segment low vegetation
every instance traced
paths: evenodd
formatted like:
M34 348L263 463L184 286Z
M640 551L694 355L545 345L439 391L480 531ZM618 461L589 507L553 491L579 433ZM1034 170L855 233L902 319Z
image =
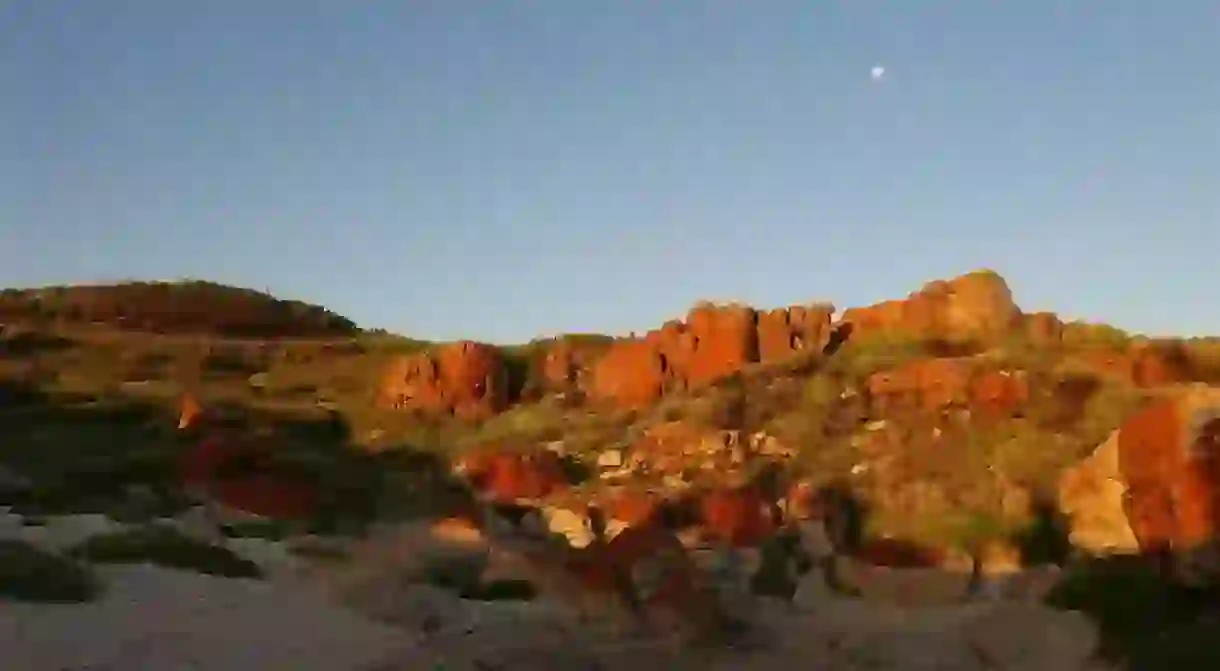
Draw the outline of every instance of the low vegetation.
M1220 625L1215 608L1219 595L1214 591L1193 590L1168 584L1154 570L1149 562L1136 557L1099 558L1072 566L1046 599L1054 607L1081 611L1090 616L1099 626L1102 638L1102 653L1113 660L1124 662L1130 669L1220 669L1220 647L1215 645L1214 639Z
M323 308L208 283L182 281L0 292L0 423L0 465L32 481L25 491L4 491L4 503L29 516L95 511L129 522L146 523L181 510L187 502L175 493L177 463L183 446L175 434L177 398L188 389L206 404L236 406L292 447L278 463L319 484L325 514L300 526L272 522L231 524L228 536L284 539L303 530L360 534L372 520L430 514L457 498L445 466L454 452L487 444L526 447L562 440L575 481L589 476L589 465L607 448L628 446L649 426L677 420L703 428L766 432L799 452L793 467L823 483L850 481L875 504L897 502L906 485L921 487L922 507L893 505L904 515L876 513L869 519L875 529L973 553L994 540L1011 540L1029 563L1061 562L1069 551L1052 501L1026 520L1006 517L1003 498L1013 491L1052 494L1060 473L1107 438L1146 396L1118 377L1101 374L1083 356L1089 352L1126 350L1133 336L1106 325L1067 324L1061 345L1047 346L1018 331L994 346L877 336L852 338L830 358L808 350L779 363L757 364L702 389L669 393L653 407L627 411L584 402L579 392L552 394L541 386L539 371L557 338L503 348L513 406L482 423L377 408L371 400L378 381L391 358L424 350L434 344L381 332L365 332ZM227 550L155 525L92 538L61 557L12 540L0 542L0 592L5 598L54 601L88 600L101 589L85 563L145 562L228 577L259 578L259 566ZM1200 636L1192 594L1168 591L1158 579L1129 566L1093 564L1073 569L1051 598L1052 603L1096 614L1112 654L1145 662L1170 660ZM1023 371L1030 379L1031 396L1019 416L990 421L953 410L931 420L910 412L881 413L871 406L866 382L871 374L933 357L965 358L985 371ZM449 558L429 565L419 579L479 600L533 598L532 586L511 581L484 583L479 561ZM1199 380L1220 380L1220 340L1202 339L1178 344ZM594 358L613 343L605 335L563 335L565 344ZM900 456L901 467L889 482L878 478L869 448ZM321 561L342 561L344 552L322 545L293 544L293 553Z
M176 282L132 282L110 285L82 286L53 286L34 289L9 289L0 291L0 323L73 324L103 324L125 330L181 334L202 334L236 337L309 337L351 335L358 331L352 322L321 307L297 301L280 300L266 293L201 281L187 280Z
M102 584L89 567L73 560L39 548L25 541L9 539L0 539L0 599L39 603L84 603L97 598L103 591Z
M262 578L262 572L257 563L239 556L229 549L191 538L169 527L149 526L94 536L68 551L69 556L88 562L124 564L146 563L222 577L239 578Z

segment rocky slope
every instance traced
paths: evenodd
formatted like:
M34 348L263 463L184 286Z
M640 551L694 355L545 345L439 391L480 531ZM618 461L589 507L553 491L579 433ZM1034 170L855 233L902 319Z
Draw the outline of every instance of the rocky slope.
M606 510L612 535L673 508L694 537L755 553L778 529L768 510L789 486L832 487L860 511L853 531L839 540L858 568L866 597L892 602L937 600L928 571L949 575L954 595L971 584L971 572L1002 582L1023 575L1031 565L1067 562L1072 553L1174 556L1168 577L1192 585L1209 585L1220 568L1220 472L1215 468L1220 420L1220 347L1215 342L1139 338L1105 325L1065 323L1052 313L1023 311L1002 277L982 271L926 285L906 298L838 312L827 303L772 310L704 304L640 337L569 336L505 348L472 341L431 345L353 332L345 320L301 318L302 310L233 309L203 323L158 320L174 311L151 299L144 322L99 307L97 312L15 309L0 344L1 466L25 508L107 509L128 486L164 478L178 447L168 438L183 392L248 416L258 441L324 487L326 507L366 518L446 507L449 466L489 499L537 507L552 531L579 545L589 542L588 503ZM313 334L316 340L171 336L200 330L229 336ZM119 323L120 330L78 325L81 320Z

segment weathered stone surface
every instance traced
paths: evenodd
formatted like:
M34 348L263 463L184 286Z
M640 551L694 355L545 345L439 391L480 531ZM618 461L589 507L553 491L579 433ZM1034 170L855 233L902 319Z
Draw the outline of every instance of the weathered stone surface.
M776 532L776 521L771 514L772 502L763 498L758 491L751 487L717 489L707 493L700 499L701 525L705 534L713 541L735 547L757 547Z
M455 465L456 472L467 479L482 497L500 503L513 503L538 500L566 487L568 483L560 458L553 452L546 450L483 449L463 456Z
M781 360L797 352L822 349L830 339L832 317L834 312L834 307L830 305L814 305L809 307L799 306L762 312L758 313L758 339L759 359L764 362Z
M882 414L888 411L903 408L915 408L931 411L954 405L963 405L969 400L971 365L969 360L943 358L913 361L897 368L874 374L867 379L866 387L875 409Z
M687 315L687 328L692 337L691 344L693 348L682 376L689 387L698 387L736 372L749 363L758 361L757 312L751 308L731 306L725 307L708 306L693 308Z
M597 398L612 401L622 407L640 407L653 403L661 397L671 370L667 361L654 343L641 340L623 340L615 343L595 365L592 395Z
M1119 462L1119 432L1115 431L1107 441L1100 446L1088 457L1066 471L1060 479L1058 497L1060 509L1068 517L1070 525L1070 540L1073 546L1094 554L1138 553L1139 545L1124 511L1124 499L1127 490Z
M1081 355L1083 362L1096 374L1118 380L1126 384L1144 388L1163 386L1186 382L1192 378L1189 363L1184 355L1164 346L1138 345L1127 349L1099 346L1086 349Z
M592 337L563 336L547 342L530 363L530 379L526 381L527 395L539 393L558 393L587 392L591 383L592 369L596 362L609 348L613 343L609 338Z
M753 458L748 438L735 430L714 430L682 421L675 421L649 427L631 447L628 465L637 473L661 477L670 476L681 477L690 472L706 473L708 478L723 481L739 473L744 465Z
M970 408L992 418L1002 418L1015 416L1030 400L1030 384L1028 375L1021 371L990 371L976 377L972 382L970 394L971 398Z
M1153 402L1125 422L1119 430L1119 464L1128 489L1126 513L1141 549L1147 552L1171 551L1176 556L1181 578L1194 582L1214 579L1220 571L1220 559L1217 546L1220 542L1220 389L1194 386L1179 389L1164 398Z
M1054 312L1039 312L1025 315L1023 320L1025 335L1032 343L1041 346L1054 346L1062 343L1063 333L1063 323Z
M671 321L637 339L619 341L594 365L590 394L597 398L612 401L622 407L638 407L652 402L671 389L695 389L735 373L751 363L781 359L797 351L822 347L829 338L832 306L794 307L760 314L750 307L705 305L691 308L684 321Z
M507 373L501 351L494 346L468 341L443 345L433 352L423 352L397 358L390 363L383 377L378 396L379 405L383 407L420 410L429 413L450 413L465 420L485 418L506 409L508 400Z
M993 342L1010 332L1018 322L1021 313L1013 301L1010 289L1002 277L988 270L968 274L946 281L932 281L904 300L892 300L866 307L849 309L843 314L843 322L853 323L853 337L870 334L885 333L921 339L939 339L952 342Z

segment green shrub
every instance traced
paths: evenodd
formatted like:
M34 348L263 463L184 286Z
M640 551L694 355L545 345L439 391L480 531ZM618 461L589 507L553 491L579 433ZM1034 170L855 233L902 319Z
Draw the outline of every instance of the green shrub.
M69 555L86 561L98 563L150 563L165 567L196 571L203 574L236 578L262 578L262 572L257 564L234 553L228 549L188 537L169 527L152 526L93 536L70 550Z
M1070 347L1102 347L1125 351L1131 344L1132 336L1121 329L1105 324L1097 324L1077 321L1065 324L1063 331L1063 343Z
M882 334L878 334L849 339L846 344L829 360L826 371L842 374L850 380L861 381L873 373L892 368L929 355L925 343L913 338Z
M24 541L7 539L0 541L0 598L20 601L42 603L84 603L96 598L102 593L102 585L88 568L68 558L42 550Z

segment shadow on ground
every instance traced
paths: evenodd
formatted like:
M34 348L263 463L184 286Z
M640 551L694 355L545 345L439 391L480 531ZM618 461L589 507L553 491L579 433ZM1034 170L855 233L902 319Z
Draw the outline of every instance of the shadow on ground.
M100 400L44 394L34 386L8 381L0 393L0 469L25 482L21 487L0 483L0 503L26 515L102 513L129 521L179 513L188 503L179 490L179 465L182 454L199 438L178 432L176 407L144 399L119 395ZM260 433L276 449L270 450L274 466L304 477L317 489L322 502L310 530L320 532L358 532L378 518L426 514L445 503L446 493L457 485L450 481L448 464L441 455L403 445L371 455L353 445L348 424L337 413L289 412L241 408L241 423ZM141 504L133 503L132 491L143 491Z

